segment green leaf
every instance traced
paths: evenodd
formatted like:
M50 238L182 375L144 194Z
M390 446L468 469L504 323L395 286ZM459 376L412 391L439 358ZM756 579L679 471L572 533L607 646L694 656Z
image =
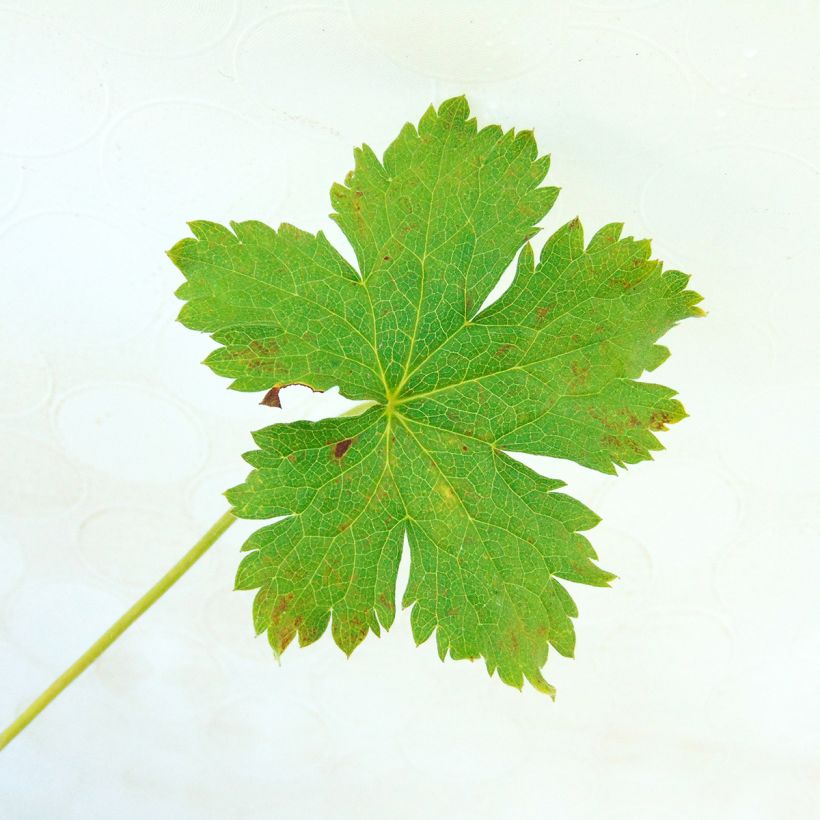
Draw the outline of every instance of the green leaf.
M278 388L297 382L321 391L337 384L345 395L374 403L362 415L270 426L254 435L258 449L244 456L254 469L245 483L227 492L237 516L254 519L284 518L252 534L237 575L237 588L257 590L253 612L257 633L266 632L277 655L297 636L301 646L317 640L330 624L335 641L348 655L367 635L393 624L397 572L406 533L410 551L411 577L403 598L418 644L435 635L441 658L483 658L490 673L519 688L525 679L542 692L555 692L541 675L550 646L570 657L574 650L576 609L562 581L606 586L614 576L595 565L596 554L584 534L600 520L586 507L558 490L563 483L543 477L507 455L512 451L566 458L603 472L643 460L662 447L654 433L686 416L671 389L637 379L669 356L657 340L681 319L702 314L685 275L651 259L649 243L621 237L621 225L605 225L586 245L578 219L560 228L544 245L537 262L529 242L558 192L542 185L550 162L538 154L532 133L478 127L462 97L427 110L417 128L407 123L380 160L367 145L355 151L355 169L331 191L335 218L356 252L358 272L325 239L284 224L276 231L258 222L232 223L231 229L203 221L190 224L195 237L180 241L169 253L187 280L177 293L186 303L179 318L187 327L210 333L219 346L206 363L240 390L270 391L267 402L278 406ZM482 303L518 253L515 280L501 298L482 311Z

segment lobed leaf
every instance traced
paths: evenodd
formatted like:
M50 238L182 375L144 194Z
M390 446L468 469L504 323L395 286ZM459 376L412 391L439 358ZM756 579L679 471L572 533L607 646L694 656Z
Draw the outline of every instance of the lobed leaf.
M237 516L265 520L285 516L251 535L237 577L237 588L255 590L254 625L280 654L296 636L302 645L316 641L330 625L335 642L348 654L372 631L377 634L394 621L396 576L406 533L412 568L404 599L418 644L434 634L441 658L483 658L490 673L519 688L525 679L539 690L554 693L541 674L550 647L567 656L574 654L576 609L563 582L606 586L614 576L600 569L585 532L599 521L591 511L559 490L563 483L540 476L506 454L514 451L565 458L606 473L643 460L662 447L655 434L686 415L673 390L638 379L659 366L670 352L656 342L678 321L702 313L685 275L651 259L649 242L621 237L622 225L606 225L585 244L581 223L574 219L546 241L537 260L530 242L558 192L542 185L550 160L538 156L533 133L478 127L462 97L426 111L417 128L407 123L380 160L367 145L355 151L355 169L331 191L334 216L355 251L359 270L353 269L324 237L283 225L276 231L258 222L232 223L231 229L206 222L190 223L194 236L177 244L169 254L187 279L177 293L186 303L179 318L187 327L209 333L220 346L205 362L238 390L269 391L264 401L278 407L278 389L296 381L321 391L337 384L345 395L375 403L360 416L270 426L254 435L257 449L244 456L254 469L245 482L227 493ZM514 282L496 303L478 310L516 253L519 257Z

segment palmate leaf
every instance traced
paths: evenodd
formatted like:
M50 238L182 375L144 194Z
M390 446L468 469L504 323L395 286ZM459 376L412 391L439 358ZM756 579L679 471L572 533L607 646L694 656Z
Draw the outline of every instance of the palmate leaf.
M194 238L181 240L169 254L187 280L179 289L185 326L210 333L220 346L206 362L238 390L273 392L296 381L321 391L337 384L347 397L375 402L359 416L270 426L254 435L258 449L244 456L254 469L245 483L227 492L236 516L255 519L285 518L253 533L238 572L237 588L256 589L254 623L280 654L297 635L302 646L318 639L330 624L335 642L347 653L394 620L396 576L406 532L411 558L410 580L403 597L419 644L435 633L440 657L484 658L490 673L519 688L525 678L539 690L554 693L541 674L550 645L563 655L573 655L576 609L562 581L604 586L614 577L595 565L596 555L584 534L599 518L579 502L558 491L563 482L546 479L507 455L507 450L566 458L602 472L649 458L661 446L654 433L686 415L670 389L636 379L669 355L656 341L679 320L701 313L684 275L650 259L649 242L620 237L621 225L606 225L585 244L581 223L572 220L546 241L537 263L529 242L558 192L542 185L550 161L538 154L533 134L477 126L463 97L427 110L417 128L407 123L381 160L366 146L355 151L355 169L331 193L335 218L356 252L357 271L325 239L284 224L276 231L258 222L232 223L231 229L207 222L191 223ZM517 271L511 287L485 311L478 308L518 253Z

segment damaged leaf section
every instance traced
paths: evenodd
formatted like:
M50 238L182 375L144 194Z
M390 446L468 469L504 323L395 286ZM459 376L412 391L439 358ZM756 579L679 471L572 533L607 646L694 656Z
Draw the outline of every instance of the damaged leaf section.
M277 408L281 408L280 398L279 400L280 387L272 387L265 395L260 402L261 405Z
M379 399L384 393L372 336L366 333L371 321L371 308L357 273L330 244L321 232L314 235L283 224L277 231L259 222L232 223L230 228L205 221L189 223L194 237L179 241L168 254L187 279L176 294L186 301L178 320L191 329L207 332L220 346L204 361L214 372L232 380L231 388L244 391L269 391L272 385L307 384L317 391L344 384L346 396L356 399Z
M294 383L280 385L272 387L264 396L260 402L261 405L277 408L281 408L280 392L288 387L297 386L307 387L315 392L324 392L315 388L311 385L300 382L292 382Z

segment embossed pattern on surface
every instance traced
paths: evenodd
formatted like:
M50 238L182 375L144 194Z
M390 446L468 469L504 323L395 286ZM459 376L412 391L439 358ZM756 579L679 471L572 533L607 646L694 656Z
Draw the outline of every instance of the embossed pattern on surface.
M257 405L252 395L224 391L200 362L214 345L176 325L178 274L164 255L190 219L287 221L327 236L352 263L354 253L329 218L328 182L353 165L351 146L365 141L381 153L403 120L416 118L428 103L466 92L480 121L533 128L561 193L543 225L547 235L579 214L589 231L617 219L630 235L652 237L654 255L694 275L710 317L673 330L662 380L678 388L691 416L678 425L653 465L637 464L615 479L538 455L521 458L603 515L594 540L603 565L620 576L609 591L578 589L577 659L549 661L558 701L502 688L466 664L441 665L432 642L414 650L408 612L399 609L390 632L364 643L347 662L327 637L276 664L249 625L250 595L231 591L241 544L251 528L240 522L170 594L5 751L0 768L0 816L15 818L433 817L688 818L811 818L817 815L819 502L817 481L820 225L820 25L816 2L674 3L669 0L342 2L71 3L16 0L0 7L0 255L5 308L0 329L0 452L0 716L18 711L180 555L224 509L221 491L242 481L250 431L279 420L320 419L350 406L332 390L320 396L298 386L282 392L282 410Z

